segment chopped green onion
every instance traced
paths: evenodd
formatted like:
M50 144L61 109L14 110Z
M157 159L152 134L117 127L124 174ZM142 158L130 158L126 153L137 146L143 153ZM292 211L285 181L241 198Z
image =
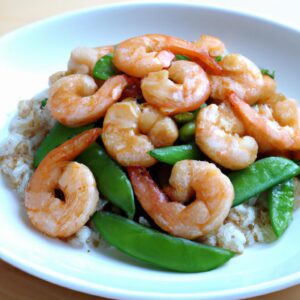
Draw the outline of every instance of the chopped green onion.
M188 56L180 55L176 54L175 56L176 60L185 60L190 61L190 58L186 57Z
M44 108L46 106L48 99L49 98L45 98L41 100L41 108Z
M275 79L275 71L274 69L271 73L271 71L267 69L263 69L262 67L261 72L263 75L266 75L272 78L273 79Z
M220 62L222 60L222 56L220 55L216 57L215 56L215 61L218 62Z
M93 70L93 77L98 79L105 80L106 80L112 76L119 74L119 72L113 63L113 54L108 54L102 57L97 61Z

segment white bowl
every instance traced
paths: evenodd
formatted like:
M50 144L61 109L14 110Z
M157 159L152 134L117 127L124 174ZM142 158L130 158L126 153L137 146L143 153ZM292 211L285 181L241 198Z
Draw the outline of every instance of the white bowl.
M20 99L28 98L47 87L48 76L58 70L64 70L71 50L78 45L95 46L117 43L129 37L146 33L164 33L195 41L203 33L219 36L232 51L241 53L253 60L259 66L276 70L279 89L291 97L298 97L300 33L283 25L257 17L232 11L194 4L135 3L98 7L53 18L28 26L4 37L0 41L0 63L1 97L0 119L2 138L7 132L6 125L12 112ZM27 272L46 280L82 292L108 297L123 299L218 299L241 298L267 293L291 286L300 282L300 245L299 241L300 213L296 212L293 222L283 237L276 242L268 245L258 245L248 248L243 255L237 256L222 267L210 272L194 274L185 274L160 270L138 262L114 250L95 250L89 253L85 250L75 249L59 241L48 238L33 230L29 224L20 201L1 181L0 238L0 255L4 260Z

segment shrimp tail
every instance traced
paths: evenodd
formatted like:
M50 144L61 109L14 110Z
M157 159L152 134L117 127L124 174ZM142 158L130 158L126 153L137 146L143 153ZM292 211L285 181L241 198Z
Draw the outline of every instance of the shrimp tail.
M160 203L164 203L168 201L166 196L159 188L155 182L154 182L146 168L142 167L127 167L128 174L130 179L136 196L139 201L144 209L151 215L157 211L156 206L160 204ZM148 199L155 199L155 201L148 201Z
M92 129L84 131L84 132L74 137L56 148L49 153L44 160L55 162L62 161L72 161L91 144L98 138L102 131L102 129L98 128L92 128ZM39 167L43 165L42 161L39 166Z
M232 106L235 112L239 115L243 122L249 134L257 140L258 139L267 141L271 146L277 150L286 150L290 148L294 143L293 139L293 135L287 131L285 127L277 128L276 131L279 134L275 134L275 130L273 126L270 126L270 122L267 118L262 118L253 108L233 92L229 94L228 99Z
M186 41L178 39L176 39L176 43L174 43L174 38L172 37L167 36L166 38L166 42L167 48L171 52L180 54L185 55L192 58L204 69L213 75L223 75L223 71L222 67L218 64L214 58L209 55L206 51L200 49L195 45L191 43L190 43L188 48L187 49L186 42Z

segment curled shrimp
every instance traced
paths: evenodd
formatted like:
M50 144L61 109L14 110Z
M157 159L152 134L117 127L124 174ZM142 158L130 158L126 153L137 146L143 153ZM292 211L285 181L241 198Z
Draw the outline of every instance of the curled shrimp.
M281 151L290 150L296 150L300 149L299 136L299 109L295 100L282 97L273 103L269 101L269 104L257 104L255 108L252 107L239 98L235 93L230 93L229 100L234 110L245 126L248 134L255 138L259 146L259 152L269 152L275 150Z
M100 135L100 130L95 128L84 132L61 145L52 151L45 157L36 170L30 180L25 192L25 206L31 223L40 231L52 237L69 237L78 231L89 219L94 212L99 198L95 180L90 170L84 165L71 161L76 157L93 142ZM62 190L64 197L63 201L54 195L57 190Z
M210 86L208 78L203 69L197 63L186 61L175 61L168 70L163 70L156 72L151 72L142 80L141 87L144 98L149 103L159 108L163 112L169 115L172 114L194 110L198 108L208 99L210 92Z
M212 58L204 51L192 43L181 39L170 36L158 34L147 34L145 35L131 38L120 43L116 48L114 54L113 62L118 69L129 75L140 78L144 77L151 72L159 71L170 66L171 63L174 58L174 54L180 54L188 56L201 64L214 74L220 74L222 70L213 58Z
M157 110L149 105L140 106L134 101L127 100L117 103L110 107L106 114L104 119L102 139L106 149L111 156L124 166L143 166L147 167L156 163L156 160L147 153L155 147L169 146L173 144L178 137L178 130L176 125L172 119L165 116Z
M224 55L226 49L224 43L219 39L213 36L207 35L201 35L199 39L193 43L201 49L208 53L210 56L215 57Z
M175 164L172 170L170 181L172 184L173 194L186 192L187 196L195 196L195 200L189 204L185 205L179 202L171 202L168 198L158 187L152 179L146 169L141 167L129 167L128 171L135 194L138 200L144 209L160 228L173 235L189 239L193 239L214 231L222 225L230 210L234 196L234 192L233 187L229 179L213 164L201 161L183 160Z
M243 124L234 114L228 104L223 103L219 106L212 104L200 110L197 117L195 135L196 142L200 149L210 158L215 162L224 167L229 169L236 170L245 168L253 163L256 159L258 150L258 146L254 138L246 135L246 131Z
M83 74L92 75L92 72L95 65L98 60L102 57L108 54L113 53L115 47L111 46L104 46L102 47L91 48L87 47L78 47L74 49L71 53L71 55L68 64L68 73L71 74Z
M263 77L259 68L251 61L245 57L239 54L229 54L224 57L219 63L223 70L225 74L224 76L210 76L211 88L211 97L214 99L224 101L226 100L229 92L234 92L242 99L251 105L257 102L261 94L261 90L263 86L264 82Z
M93 78L87 75L77 74L73 74L62 78L55 82L49 89L49 98L47 105L53 117L61 123L70 127L77 127L91 123L104 116L108 108L121 97L122 92L127 84L127 77L124 75L120 75L114 76L105 81L103 85L99 89Z

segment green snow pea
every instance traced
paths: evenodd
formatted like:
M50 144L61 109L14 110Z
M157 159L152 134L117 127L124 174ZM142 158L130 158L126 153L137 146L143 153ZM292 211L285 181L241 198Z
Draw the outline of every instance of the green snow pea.
M46 137L42 142L37 151L34 158L34 167L36 168L46 155L52 150L66 141L79 134L86 130L93 128L94 124L87 125L82 127L74 128L65 127L65 126L57 122L50 131Z
M290 160L285 158L279 157L269 157L257 161L248 167L242 170L233 172L228 175L233 185L235 193L235 198L233 202L233 206L238 205L256 195L282 182L294 177L300 173L300 168L297 164Z
M98 212L93 217L93 222L100 234L112 245L121 251L133 257L138 259L160 267L175 271L186 272L201 272L211 270L222 265L234 256L234 253L226 249L209 246L201 244L185 239L173 237L168 235L146 227L127 219L110 213Z
M192 143L190 144L176 146L172 146L159 148L154 149L150 151L149 152L150 155L159 161L172 165L179 161L187 159L193 159L198 160L202 158L202 154L196 144Z
M94 143L76 158L77 160L87 166L92 172L96 180L99 191L111 202L120 208L125 211L129 218L133 218L135 212L135 208L134 197L132 187L130 182L126 174L117 163L110 158L102 146Z
M119 74L119 72L113 63L113 54L107 54L99 59L96 63L93 70L93 77L98 79L105 80L106 80L112 76Z
M269 214L272 227L274 232L277 237L281 236L287 228L293 217L294 201L294 179L290 179L277 185L268 191L268 198Z
M179 137L181 141L186 142L190 142L194 140L195 134L195 122L193 121L191 121L182 126L179 131Z

